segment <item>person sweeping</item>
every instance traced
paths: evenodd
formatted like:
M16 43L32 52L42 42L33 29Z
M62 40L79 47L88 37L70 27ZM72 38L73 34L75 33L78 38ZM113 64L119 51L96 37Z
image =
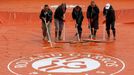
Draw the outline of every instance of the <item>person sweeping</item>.
M90 30L91 34L91 35L88 36L92 38L90 39L95 38L96 38L96 34L99 27L98 24L99 26L98 20L99 22L99 9L93 0L92 2L91 0L91 5L88 6L87 12L86 16L87 14L87 17L89 24L88 26Z
M62 40L61 36L62 34L63 29L65 20L64 19L64 15L66 11L66 5L67 4L63 3L59 6L58 6L56 10L54 15L55 29L55 36L57 41Z
M111 4L107 3L103 10L103 15L104 15L106 19L103 23L107 22L106 23L106 29L108 37L109 40L110 38L110 29L112 29L113 35L113 39L115 40L116 39L116 35L115 22L115 12Z
M51 39L51 34L50 30L52 21L52 17L53 13L51 9L50 9L48 5L44 5L44 7L41 11L40 16L41 21L42 19L42 26L43 36L43 40L47 40L50 41Z
M76 34L78 37L79 42L81 40L82 30L82 23L84 16L83 18L82 8L80 6L76 6L75 8L74 6L72 13L72 17L76 22L75 28L76 27L77 28L77 32Z

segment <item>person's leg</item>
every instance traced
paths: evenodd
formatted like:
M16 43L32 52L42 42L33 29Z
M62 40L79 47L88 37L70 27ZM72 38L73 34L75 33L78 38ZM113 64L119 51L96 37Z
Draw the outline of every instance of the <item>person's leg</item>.
M50 36L51 36L51 23L49 23L48 26L48 28Z
M82 33L82 29L81 24L78 24L77 30L78 29L79 38L81 39Z
M51 39L51 29L50 31L51 27L51 23L50 22L47 26L48 29L47 38L50 42Z
M93 20L92 25L92 38L94 39L96 35L97 29L96 31L97 27L97 21Z
M98 28L99 30L98 21L95 21L94 26L94 33L93 31L94 35L93 33L94 37L95 39L96 37L96 35Z
M106 29L108 37L109 40L110 38L110 23L108 22L106 22Z
M43 37L44 41L46 38L46 34L47 36L46 31L46 27L44 22L42 22L42 27Z
M96 38L97 29L94 29L94 38Z
M59 30L59 20L55 19L54 21L55 25L55 36L56 40L58 40Z
M81 40L82 32L82 21L84 20L80 19L82 20L76 20L77 26L78 39L80 41Z
M110 37L110 30L107 30L108 40Z
M89 38L92 38L94 33L93 30L94 27L92 22L90 22L90 27L89 25L90 33Z
M89 38L91 38L93 33L92 24L90 20L88 20L88 29L90 30L89 33Z
M43 40L46 40L46 30L43 29Z
M91 25L91 35L95 34L94 33L93 31L95 30L93 29Z
M116 33L115 26L115 22L113 22L111 23L111 27L113 34L114 39L115 41Z
M63 39L61 37L64 25L64 23L61 19L59 22L59 35L58 39L61 40Z

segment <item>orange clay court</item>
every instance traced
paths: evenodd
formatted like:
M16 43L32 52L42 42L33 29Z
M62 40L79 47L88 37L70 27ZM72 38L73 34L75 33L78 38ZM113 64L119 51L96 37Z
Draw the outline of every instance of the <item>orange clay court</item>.
M39 15L42 7L44 4L48 4L50 6L54 14L55 8L55 6L59 5L62 3L66 3L68 7L66 14L65 28L65 41L76 40L74 36L76 32L74 26L75 22L73 20L71 16L72 8L72 6L76 5L80 5L82 8L84 15L84 20L82 26L83 30L82 39L87 39L89 35L88 22L87 24L86 13L85 15L88 5L89 5L91 0L0 0L0 75L134 75L134 50L133 52L134 46L134 30L133 32L134 26L134 1L132 0L95 0L96 3L101 11L99 16L99 29L97 35L97 39L98 39L102 40L103 38L104 33L103 32L105 24L102 24L103 20L102 10L106 3L110 3L114 8L116 12L116 24L117 36L115 41L109 42L100 42L68 43L54 43L52 44L56 47L51 48L49 43L47 41L43 41L42 39L41 20L39 19ZM53 43L55 38L54 35L54 21L53 19L51 32Z

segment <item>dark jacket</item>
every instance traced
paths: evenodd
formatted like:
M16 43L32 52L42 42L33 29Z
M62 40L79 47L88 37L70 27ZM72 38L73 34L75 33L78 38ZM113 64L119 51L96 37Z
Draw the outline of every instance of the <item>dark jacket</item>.
M56 10L54 16L54 18L59 20L63 20L64 15L65 13L62 8L62 5L60 5ZM66 12L66 7L65 10Z
M94 20L98 21L99 15L99 8L97 6L93 7L90 5L89 4L87 11L87 18L89 19L93 19L94 22Z
M76 20L77 25L78 24L81 24L83 20L84 17L82 12L82 8L79 6L75 6L77 7L73 8L72 17L75 21ZM78 11L76 11L77 8L81 9Z
M42 9L40 14L40 18L43 22L43 18L46 18L46 22L50 21L51 23L52 21L52 17L53 13L49 8L49 11L44 11L46 10Z
M115 12L112 6L110 6L110 9L105 9L105 6L103 10L103 15L106 16L106 22L111 22L115 21Z

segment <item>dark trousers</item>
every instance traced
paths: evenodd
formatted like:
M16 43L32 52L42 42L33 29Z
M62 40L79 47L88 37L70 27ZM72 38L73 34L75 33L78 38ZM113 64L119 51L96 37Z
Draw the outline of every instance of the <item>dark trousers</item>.
M110 23L110 21L106 21L106 30L109 38L110 36L110 29L112 29L113 34L114 38L116 35L115 22L116 21L111 21Z
M90 22L89 28L91 32L91 36L92 35L96 36L97 30L99 29L98 20L93 20L93 22L90 21L89 24Z
M82 33L82 21L76 21L77 25L77 28L79 36L81 39Z

